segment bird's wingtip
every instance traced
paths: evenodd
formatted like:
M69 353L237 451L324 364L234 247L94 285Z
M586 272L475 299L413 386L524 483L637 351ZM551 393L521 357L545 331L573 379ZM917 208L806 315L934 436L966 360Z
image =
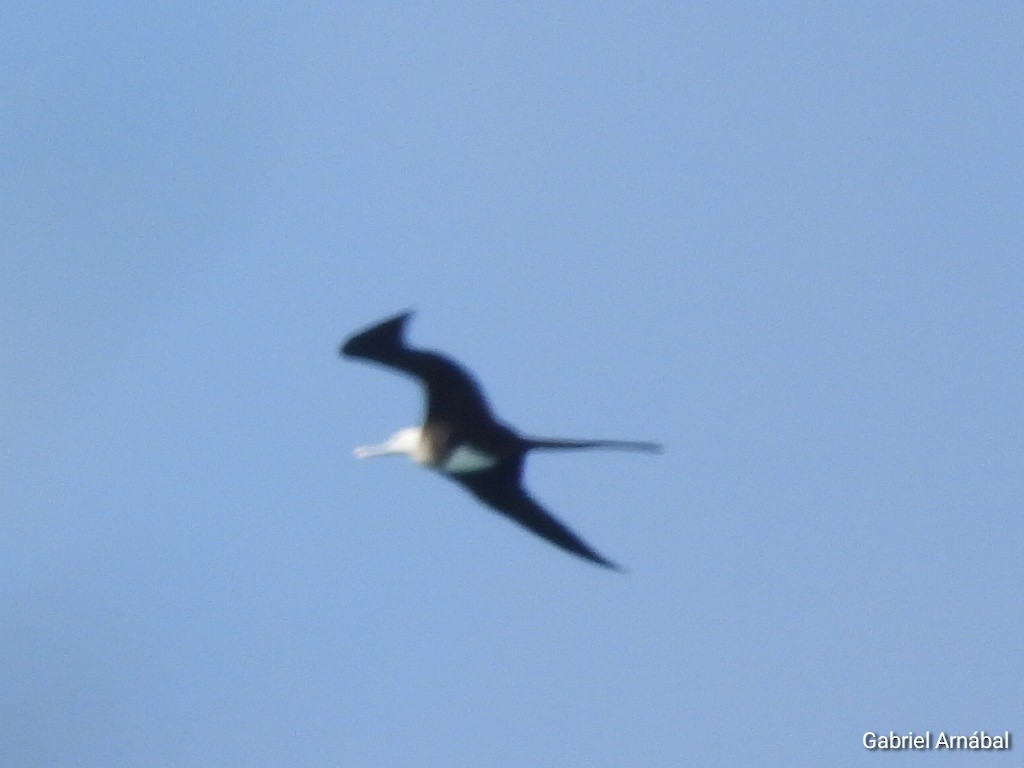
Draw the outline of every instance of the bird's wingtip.
M402 339L405 325L414 314L414 310L406 310L379 322L351 336L340 346L339 353L343 356L371 356L373 353L402 346Z

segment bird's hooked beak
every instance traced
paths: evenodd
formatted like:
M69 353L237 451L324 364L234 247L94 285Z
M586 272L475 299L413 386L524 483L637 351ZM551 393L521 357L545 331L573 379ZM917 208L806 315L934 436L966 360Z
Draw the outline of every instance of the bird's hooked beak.
M385 443L374 445L356 447L353 452L356 458L363 459L372 457L399 453L390 446L390 441L386 441Z

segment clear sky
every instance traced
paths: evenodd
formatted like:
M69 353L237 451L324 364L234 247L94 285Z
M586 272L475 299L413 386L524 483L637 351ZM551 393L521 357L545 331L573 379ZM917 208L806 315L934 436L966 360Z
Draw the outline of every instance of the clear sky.
M0 596L0 766L135 766L873 766L894 758L863 749L864 732L1014 732L1014 751L965 757L973 766L1019 766L1024 745L1022 558L1024 543L1024 6L1018 2L653 4L11 3L0 9ZM455 355L478 375L500 416L529 434L662 440L664 455L597 453L533 456L527 485L554 512L628 573L615 575L565 554L484 509L459 487L400 458L357 462L351 448L419 420L422 397L412 381L337 357L337 344L354 329L412 307L411 341ZM964 755L934 752L928 766L967 765Z

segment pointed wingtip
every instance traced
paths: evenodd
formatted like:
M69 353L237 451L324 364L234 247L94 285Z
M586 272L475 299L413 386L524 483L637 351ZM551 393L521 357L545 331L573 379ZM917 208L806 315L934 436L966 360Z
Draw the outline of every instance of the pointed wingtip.
M628 574L628 570L622 566L614 562L602 558L593 562L613 572L624 575Z
M351 336L340 347L339 352L342 356L371 357L378 351L401 347L403 334L405 325L414 314L413 310L407 310L379 322Z

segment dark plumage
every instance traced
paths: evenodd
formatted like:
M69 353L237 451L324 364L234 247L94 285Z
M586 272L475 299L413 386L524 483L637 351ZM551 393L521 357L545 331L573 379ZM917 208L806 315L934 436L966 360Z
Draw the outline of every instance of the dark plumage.
M542 508L522 487L523 464L527 452L534 449L562 449L607 448L658 452L661 446L647 442L610 440L566 440L523 437L494 417L478 385L467 371L450 359L437 353L409 348L404 341L404 329L412 313L406 312L375 325L351 337L341 347L342 355L369 360L403 372L419 379L426 389L426 413L422 427L402 429L380 446L356 449L358 457L398 453L408 454L417 462L438 470L467 488L484 503L559 547L602 566L617 569L616 565L599 554L572 531Z

